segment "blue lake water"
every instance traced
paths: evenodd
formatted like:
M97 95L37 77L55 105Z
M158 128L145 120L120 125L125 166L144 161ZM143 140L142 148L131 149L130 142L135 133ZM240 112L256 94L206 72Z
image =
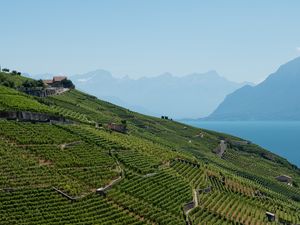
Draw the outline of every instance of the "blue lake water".
M284 121L276 122L272 121L252 121L248 122L244 121L235 122L227 121L203 121L185 120L180 122L182 122L193 126L226 133L234 135L253 142L287 159L292 163L300 167L300 121L293 122L289 121L288 122Z

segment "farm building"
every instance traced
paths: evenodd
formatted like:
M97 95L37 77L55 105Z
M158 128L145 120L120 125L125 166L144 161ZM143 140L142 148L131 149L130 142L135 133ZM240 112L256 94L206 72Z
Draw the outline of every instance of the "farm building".
M63 87L63 81L67 80L67 77L65 76L54 76L52 80L51 79L49 80L43 80L43 81L46 86L57 87Z
M122 133L126 133L126 125L122 124L110 123L108 125L108 129L112 130L113 131L121 132Z

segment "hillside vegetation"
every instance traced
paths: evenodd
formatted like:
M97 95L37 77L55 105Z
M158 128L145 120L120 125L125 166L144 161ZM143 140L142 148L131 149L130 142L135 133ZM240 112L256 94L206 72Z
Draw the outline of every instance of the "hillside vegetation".
M0 84L0 111L19 111L36 112L68 118L71 123L52 123L29 122L0 119L0 224L32 224L102 224L106 225L125 224L202 224L246 224L251 225L280 224L300 224L300 170L284 159L253 144L232 136L196 128L173 121L151 117L136 113L101 100L77 90L71 90L62 94L44 98L32 97ZM126 124L127 133L116 132L109 128L109 123ZM285 175L292 177L292 185L277 181L275 177ZM222 140L228 147L222 155L216 154ZM268 221L266 212L275 213L275 221ZM14 75L1 73L2 78L12 79ZM15 83L16 88L21 83Z

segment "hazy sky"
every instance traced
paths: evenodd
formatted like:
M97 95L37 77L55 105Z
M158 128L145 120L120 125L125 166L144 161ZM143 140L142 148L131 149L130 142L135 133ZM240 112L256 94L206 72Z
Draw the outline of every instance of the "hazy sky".
M258 82L276 69L281 64L295 57L300 56L300 0L251 0L247 1L233 0L206 1L194 0L86 0L35 0L0 0L0 65L32 73L43 73L47 72L71 74L81 73L97 69L106 69L117 75L128 75L132 77L151 76L167 72L179 75L195 72L203 72L213 69L229 79L239 81L251 81Z

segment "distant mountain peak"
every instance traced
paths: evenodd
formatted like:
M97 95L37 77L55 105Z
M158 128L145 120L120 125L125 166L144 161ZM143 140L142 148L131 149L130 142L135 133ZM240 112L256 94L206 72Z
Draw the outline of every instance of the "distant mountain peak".
M208 70L210 71L206 72L207 75L216 76L220 76L216 70Z
M101 69L96 69L98 70L94 70L83 74L77 74L73 76L84 76L88 75L99 76L111 76L112 78L112 75L109 71Z
M214 69L203 73L193 73L182 76L176 76L169 72L163 73L157 76L145 77L134 79L127 75L122 77L113 76L109 71L102 69L98 69L86 73L73 75L71 79L79 90L88 92L100 98L107 99L109 97L123 106L132 110L147 114L151 111L151 115L168 115L174 119L181 118L198 118L200 115L205 116L212 112L224 99L226 95L243 86L244 84L231 81L219 75Z
M156 77L163 78L170 78L174 77L173 74L169 73L170 72L167 72L163 73L160 75Z
M72 80L76 83L76 82L83 83L89 83L90 81L93 82L100 79L110 80L114 79L111 73L108 71L100 69L96 69L98 70L91 71L87 73L83 74L79 74L71 76Z
M280 66L278 70L270 75L269 77L259 84L255 86L245 86L228 95L225 99L211 115L206 119L213 120L300 120L300 104L299 106L300 92L299 86L300 80L300 56Z
M84 74L72 76L72 79L77 88L90 93L100 98L105 98L109 96L113 99L117 99L122 105L129 108L134 111L143 112L152 112L152 115L167 115L174 119L181 118L196 118L200 115L207 115L215 109L220 102L224 99L226 95L232 92L243 85L242 84L230 81L222 77L214 70L203 73L195 73L183 76L175 76L168 72L152 77L144 77L137 79L133 79L128 76L121 78L115 77L105 70L97 70Z

